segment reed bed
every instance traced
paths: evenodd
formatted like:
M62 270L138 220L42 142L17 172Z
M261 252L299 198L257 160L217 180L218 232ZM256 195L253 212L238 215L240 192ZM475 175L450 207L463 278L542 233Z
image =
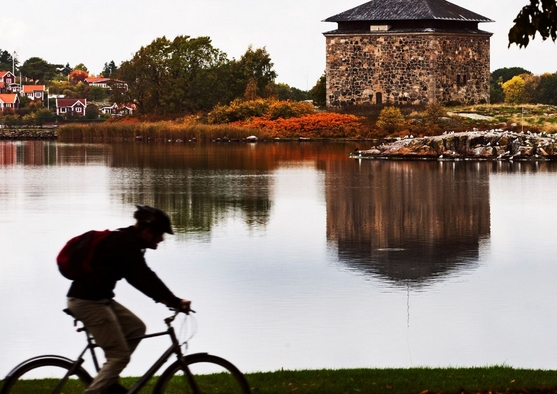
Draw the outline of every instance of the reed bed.
M256 134L258 138L263 139L268 138L268 133L263 130L256 131L252 128L229 125L210 125L195 123L180 123L167 121L159 122L135 122L131 123L121 122L109 122L97 124L77 124L65 125L59 128L58 135L60 141L123 141L130 140L173 141L188 141L195 140L201 142L208 142L220 139L241 140Z

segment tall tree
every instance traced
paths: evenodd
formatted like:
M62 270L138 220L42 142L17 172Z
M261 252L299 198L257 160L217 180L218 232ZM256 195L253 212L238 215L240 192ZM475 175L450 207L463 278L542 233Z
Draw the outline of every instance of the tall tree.
M61 69L60 68L60 73L64 75L64 76L68 76L71 72L73 69L70 67L69 63L65 63L67 64Z
M78 70L83 71L88 73L88 69L87 68L83 63L80 63L74 67L73 70Z
M274 90L276 91L279 100L283 100L300 101L312 99L309 91L303 91L295 87L292 87L284 83L278 83L274 85Z
M32 57L27 59L20 68L21 73L26 77L33 79L36 82L48 80L52 79L63 67L62 65L51 64L47 62L41 58L37 57Z
M509 46L514 43L520 47L527 47L531 37L533 40L538 32L544 41L550 37L553 41L557 41L557 0L530 0L530 4L523 7L513 22L515 23L510 30L508 35L509 41Z
M135 102L140 113L175 114L212 108L222 98L226 88L226 80L224 76L228 61L225 54L212 46L210 38L206 37L191 38L187 36L178 36L172 42L165 37L155 39L152 43L136 52L131 60L123 62L117 71L116 77L126 82L129 88L118 100Z
M171 44L172 54L169 64L169 93L163 97L164 104L172 113L191 112L201 110L210 109L219 102L226 88L222 75L222 70L226 67L228 60L225 53L213 47L209 37L191 38L187 36L177 36Z
M277 75L273 68L273 64L270 57L265 47L256 49L249 46L244 55L237 61L232 61L232 77L233 79L231 88L235 98L242 97L251 79L255 80L257 88L257 95L260 97L265 97L266 87L271 84L274 84Z
M12 54L5 50L0 50L0 70L8 71L12 71L15 65L16 71L19 63L16 57L15 59Z
M490 102L493 104L497 103L501 103L505 101L505 94L502 85L506 82L510 80L515 76L530 74L531 76L531 72L521 67L513 67L509 68L505 67L506 68L500 68L496 70L491 73L490 88Z
M165 63L169 56L170 52L170 41L164 37L155 39L152 43L145 47L141 47L134 55L131 60L123 62L117 72L118 78L124 80L128 85L128 92L121 92L122 96L118 101L123 102L134 102L137 106L139 113L159 112L160 100L164 93L164 85L167 73Z
M316 84L310 91L314 104L323 107L326 105L326 74L324 73L316 83Z
M538 87L538 102L544 104L557 105L557 73L549 74L551 73L548 73L541 75L540 80Z
M524 74L532 74L531 72L521 67L509 67L511 68L503 67L505 68L500 68L492 72L491 77L491 81L497 81L501 83L506 82L516 76Z
M113 60L109 63L105 63L101 75L106 78L108 78L115 74L117 70L117 67L114 61Z
M525 86L525 80L520 76L514 76L512 79L504 83L503 83L502 87L505 95L505 103L518 104L523 103L522 98Z

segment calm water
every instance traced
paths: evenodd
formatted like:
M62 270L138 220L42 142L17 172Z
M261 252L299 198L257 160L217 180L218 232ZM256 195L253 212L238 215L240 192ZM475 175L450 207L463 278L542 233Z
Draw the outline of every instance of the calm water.
M69 282L59 275L53 260L67 238L90 229L116 228L130 224L135 203L155 205L170 212L177 231L156 251L147 251L148 263L178 296L192 299L197 321L183 329L198 327L189 351L207 351L228 358L244 371L316 368L509 365L515 367L557 369L555 330L557 323L557 245L554 225L557 221L557 165L550 163L531 163L355 161L346 157L357 145L352 143L273 143L212 145L100 144L67 144L51 142L0 142L0 225L1 275L0 376L4 376L16 363L34 355L52 353L75 357L84 339L73 330L71 319L61 313ZM166 310L122 281L117 288L117 299L143 318L151 331L162 330ZM142 343L125 374L140 374L167 344L163 338Z

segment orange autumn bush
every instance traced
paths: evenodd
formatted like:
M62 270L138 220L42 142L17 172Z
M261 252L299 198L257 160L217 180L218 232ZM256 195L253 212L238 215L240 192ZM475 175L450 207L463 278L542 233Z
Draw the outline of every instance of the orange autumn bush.
M298 117L270 119L266 117L254 117L246 121L238 121L230 123L230 125L264 130L268 133L270 138L294 138L298 137L315 138L352 137L358 136L361 130L361 123L359 117L354 115L324 112L303 115Z

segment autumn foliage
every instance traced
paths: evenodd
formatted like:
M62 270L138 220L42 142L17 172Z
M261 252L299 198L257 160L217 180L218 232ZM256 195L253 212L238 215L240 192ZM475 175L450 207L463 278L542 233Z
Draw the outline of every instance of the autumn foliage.
M72 83L76 84L83 81L88 77L88 73L86 71L75 69L77 70L73 70L69 75L69 79Z
M235 126L266 130L270 138L294 138L298 137L315 138L353 137L358 136L361 126L359 118L354 115L322 112L324 113L318 113L308 114L298 117L272 119L261 117L255 117L247 121L239 121L229 124Z
M268 99L256 99L254 100L235 100L226 106L220 105L214 108L208 115L208 123L213 124L226 124L243 128L250 128L263 130L269 138L297 138L301 137L312 138L354 137L359 136L361 128L360 118L354 115L324 112L316 113L312 104L307 102L283 101Z

